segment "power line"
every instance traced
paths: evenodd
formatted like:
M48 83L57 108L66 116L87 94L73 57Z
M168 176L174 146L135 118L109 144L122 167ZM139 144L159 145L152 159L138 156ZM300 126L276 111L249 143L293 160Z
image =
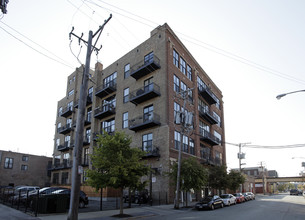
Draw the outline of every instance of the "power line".
M38 50L26 43L22 40L15 36L11 33L2 27L0 26L1 29L14 38L27 46L38 53L56 62L71 68L75 68L71 66L60 61L53 58Z

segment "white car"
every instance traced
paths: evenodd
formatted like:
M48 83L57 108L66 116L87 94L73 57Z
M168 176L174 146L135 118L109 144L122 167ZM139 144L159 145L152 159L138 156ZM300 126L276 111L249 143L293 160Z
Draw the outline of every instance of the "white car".
M228 206L233 205L237 204L236 203L236 197L231 194L222 194L220 197L223 199L224 205Z

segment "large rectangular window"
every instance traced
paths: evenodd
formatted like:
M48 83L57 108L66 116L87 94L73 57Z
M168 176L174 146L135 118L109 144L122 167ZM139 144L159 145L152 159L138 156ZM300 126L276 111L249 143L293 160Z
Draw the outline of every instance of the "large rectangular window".
M180 82L179 78L175 75L174 76L174 91L178 93L179 91L180 93Z
M124 68L124 77L125 79L129 77L130 75L130 64L126 64Z
M63 172L62 175L61 184L68 184L68 172Z
M145 107L143 110L143 114L144 122L153 120L153 105L152 105Z
M28 170L28 165L21 165L21 170L24 171Z
M114 73L104 79L103 82L104 87L113 86L115 85L117 76L117 72L114 72Z
M109 134L113 133L115 130L115 119L109 119L111 120L103 121L102 124L102 129Z
M29 157L27 156L22 156L22 161L28 161L29 159Z
M188 153L188 137L184 135L183 136L183 146L182 151Z
M173 50L173 64L177 67L179 68L179 54L175 51L177 50Z
M85 165L89 165L89 148L85 148L84 151L84 159L83 164Z
M186 74L186 64L185 60L181 57L180 58L180 70L185 76Z
M144 58L144 63L148 63L153 62L154 54L152 51L151 53L147 54Z
M53 173L52 183L56 185L60 184L59 183L59 173Z
M92 107L89 107L87 110L86 120L87 122L91 122L92 112Z
M6 157L5 160L4 168L7 169L12 169L13 167L13 163L14 159L12 158Z
M129 100L129 88L125 88L123 92L124 93L123 96L123 103L127 103Z
M187 74L188 80L189 78L192 82L192 69L188 64L187 67Z
M152 150L152 146L153 134L151 133L147 134L146 134L142 136L142 150L147 152L151 152Z
M174 102L174 116L176 120L176 114L180 112L180 105L178 103Z
M190 152L189 153L193 155L195 155L194 141L194 140L190 138L189 143Z
M179 132L175 131L175 135L174 133L175 137L174 136L175 140L175 149L179 150L179 146L181 141L181 136Z
M122 125L123 129L126 128L128 128L128 112L126 112L124 113L123 114L122 121L123 119L122 123L123 127Z

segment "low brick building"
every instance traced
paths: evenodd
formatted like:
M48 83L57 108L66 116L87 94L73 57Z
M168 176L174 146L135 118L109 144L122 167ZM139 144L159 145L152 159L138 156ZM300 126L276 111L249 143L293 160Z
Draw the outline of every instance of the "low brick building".
M50 157L27 154L9 151L0 150L0 186L6 186L11 185L9 186L26 185L33 185L42 187L45 186L50 185L50 172L48 169L52 162L52 158Z

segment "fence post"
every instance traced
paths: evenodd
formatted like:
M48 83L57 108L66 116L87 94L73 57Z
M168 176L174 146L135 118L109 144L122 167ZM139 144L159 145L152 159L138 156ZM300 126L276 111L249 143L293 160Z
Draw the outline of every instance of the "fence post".
M39 190L37 190L36 204L35 211L35 217L37 217L38 209L39 195Z

